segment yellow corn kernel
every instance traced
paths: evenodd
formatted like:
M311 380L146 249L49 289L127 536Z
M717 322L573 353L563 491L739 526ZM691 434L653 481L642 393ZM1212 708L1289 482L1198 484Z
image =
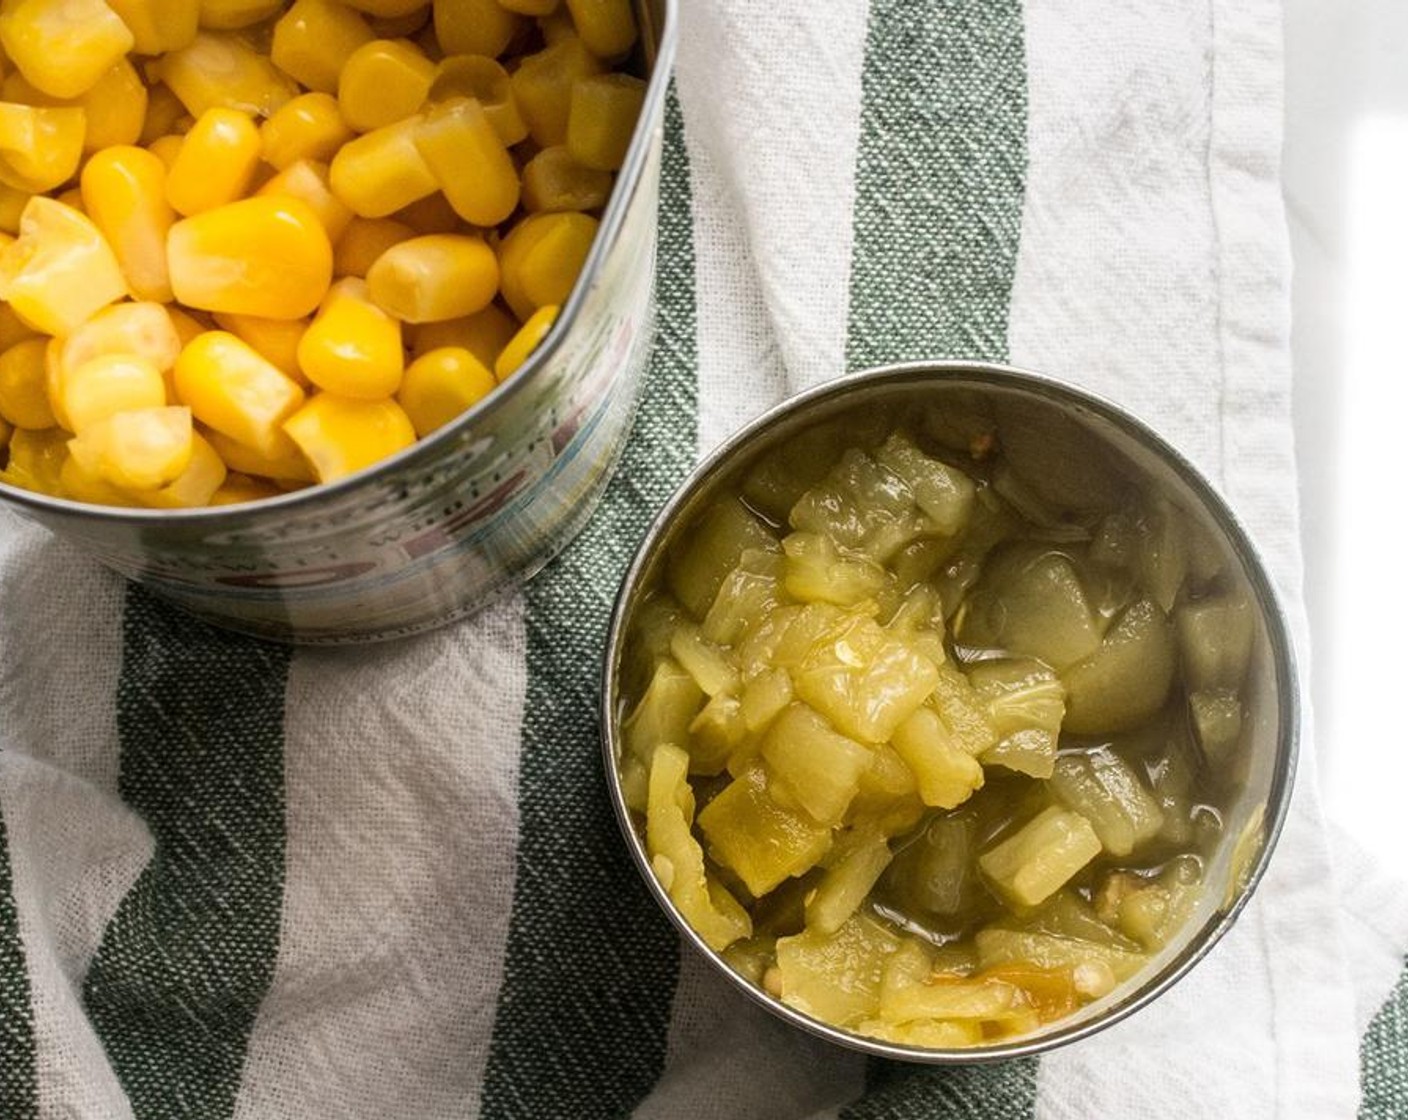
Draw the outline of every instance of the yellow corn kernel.
M90 504L123 507L133 507L141 504L133 494L95 474L91 474L71 455L64 459L59 474L62 495L72 500Z
M316 482L312 467L299 448L287 434L279 430L271 445L273 450L267 453L252 449L214 430L207 432L209 442L229 468L240 473L283 482Z
M11 0L0 7L0 45L22 74L34 87L57 98L75 98L80 96L135 45L133 35L112 8L101 0Z
M551 14L537 18L536 23L545 45L550 46L569 38L577 38L577 32L570 13L566 7L560 4Z
M134 356L149 362L160 372L170 371L183 346L172 312L162 304L151 302L123 302L103 309L69 335L51 342L46 353L46 370L50 402L59 423L70 430L76 430L67 409L69 383L75 370L96 359L111 355Z
M375 37L360 13L333 0L295 0L291 7L275 24L271 48L271 58L276 66L311 90L335 95L342 64L355 50Z
M612 73L594 76L579 82L572 89L568 125L567 146L574 158L584 166L603 171L618 171L624 162L644 102L646 83L628 74Z
M301 159L272 177L256 191L259 197L280 197L295 198L305 202L318 216L331 243L337 243L353 217L352 211L330 190L328 165Z
M498 134L478 101L468 98L456 98L435 106L427 113L415 136L416 147L439 183L440 189L456 213L470 224L482 227L495 226L507 219L518 206L520 187L518 173Z
M14 190L33 194L49 191L67 181L77 170L82 156L85 116L82 108L36 106L5 102L0 104L0 183Z
M122 20L134 37L133 51L143 55L159 55L189 46L198 31L199 5L198 0L107 0L108 5Z
M330 181L334 193L357 215L370 218L385 217L436 191L439 184L416 147L415 137L421 122L419 117L413 117L367 133L345 144L334 157L330 166Z
M455 418L490 393L497 386L494 376L467 348L445 347L430 351L415 360L407 368L397 399L409 418L418 436L424 437Z
M499 354L520 329L518 321L494 302L481 311L466 317L422 324L414 327L411 335L412 355L419 357L432 350L444 347L461 347L470 351L485 367L492 369Z
M587 50L579 38L569 38L552 45L537 53L524 57L510 80L514 98L535 142L543 148L566 143L572 88L576 82L603 72L601 62Z
M315 91L299 96L281 106L261 125L261 143L263 160L279 171L300 160L329 161L342 145L355 135L342 117L336 98L327 93Z
M46 395L58 426L69 432L73 430L63 405L62 380L63 369L61 359L64 340L59 338L49 338L46 344L44 356Z
M199 0L199 23L202 28L210 30L234 30L251 26L272 16L282 9L284 0Z
M585 167L574 158L566 146L555 146L541 150L525 165L522 176L523 203L526 210L533 212L585 211L599 209L605 205L613 185L613 176L608 172Z
M109 146L135 144L140 138L145 123L148 100L147 88L134 66L125 57L107 71L79 102L85 113L86 127L84 145L85 153L95 153Z
M431 6L428 0L418 0L418 6L403 14L394 16L369 16L368 22L375 36L382 39L414 39L424 52L439 54L439 49L433 38L433 29L429 26L431 18ZM401 0L406 4L412 0Z
M45 334L66 335L102 308L126 295L126 284L114 253L90 218L53 199L36 194L27 204L21 216L19 238L0 254L0 300L6 300L23 320Z
M80 434L117 413L137 409L158 408L167 404L165 383L160 370L150 360L134 355L115 353L96 357L65 373L63 379L64 408L74 431Z
M494 0L433 0L433 18L436 37L445 55L466 54L485 55L498 58L526 23L522 16L507 11Z
M334 284L298 346L299 366L314 385L340 396L374 400L394 394L402 381L404 354L399 323L370 300L366 281L349 277Z
M205 310L280 319L301 318L316 309L332 278L332 247L317 213L302 200L281 196L243 199L180 221L172 226L167 238L168 264L175 298L186 306Z
M566 5L571 15L578 34L589 50L596 56L603 59L619 59L627 54L636 41L638 34L630 0L566 0Z
M85 210L111 246L131 292L139 300L169 301L172 297L166 254L166 236L176 216L166 198L166 167L156 154L133 146L113 146L94 154L85 164L80 181Z
M373 219L353 217L334 247L334 275L338 277L352 276L364 278L371 265L391 246L415 236L417 231L404 223L388 218Z
M173 482L189 467L193 449L192 413L188 407L164 406L119 412L86 428L69 441L69 451L82 470L114 485L132 491L149 491Z
M158 508L196 508L208 505L214 495L224 483L228 474L227 467L210 443L198 433L194 433L192 439L192 451L188 467L168 485L138 495L144 504Z
M208 502L209 506L222 506L247 503L278 496L282 491L267 481L252 478L231 472L226 477L226 481L217 489Z
M506 69L495 59L480 55L453 55L439 62L427 99L430 103L438 103L460 97L469 97L478 100L504 147L512 147L528 137L528 128L513 97L510 77Z
M500 382L505 381L521 368L550 332L559 313L559 307L549 305L541 308L532 315L501 353L495 363L495 374Z
M146 150L161 160L168 174L176 159L184 142L184 135L172 134L156 138L147 145ZM162 195L164 201L165 195L165 188L163 179Z
M267 116L296 95L297 87L268 57L259 54L239 33L200 31L186 48L165 54L152 68L153 74L168 86L192 116L199 118L209 109L223 107L262 117Z
M173 304L167 307L167 311L182 348L189 344L197 335L213 328L208 324L203 322L184 310Z
M276 456L280 447L280 425L304 403L304 393L301 387L235 335L219 330L204 332L185 347L177 361L174 378L178 399L189 407L202 424L264 454Z
M244 315L216 314L215 320L219 327L235 335L288 376L306 388L308 381L298 366L297 352L299 343L309 324L305 319L279 320Z
M72 187L54 196L56 200L67 206L80 212L86 214L86 210L82 200L81 190L77 187Z
M36 332L19 318L8 304L0 303L0 351L6 350L17 343L36 336Z
M542 17L551 15L559 8L560 0L498 0L499 5L509 11L532 17Z
M65 491L61 479L62 468L69 457L67 433L57 428L38 431L17 429L11 433L8 448L8 461L5 468L0 471L0 481L28 490L53 496L64 496Z
M503 296L512 311L525 322L539 306L563 304L574 285L592 245L598 226L596 219L580 213L564 212L532 215L518 223L503 241L500 251Z
M438 190L395 212L394 219L411 228L418 234L461 232L465 224L442 193Z
M394 22L407 19L414 15L419 15L423 22L429 19L428 0L347 0L349 6L365 14L369 19ZM402 37L418 29L420 24L415 24L408 32L404 32L399 36L383 36L387 38Z
M147 103L143 126L139 138L140 144L149 145L158 139L176 133L177 124L186 114L186 109L180 100L164 83L157 82L148 87Z
M247 113L223 107L214 107L203 112L185 138L166 178L166 199L176 211L186 216L201 213L237 200L245 195L253 178L260 156L260 132Z
M436 71L436 65L409 42L379 39L363 44L347 58L339 73L337 99L344 119L355 131L366 132L400 121L417 113L426 98Z
M0 417L16 428L40 430L55 426L56 420L48 400L46 382L45 359L46 340L37 337L17 343L0 354Z
M484 309L496 295L499 281L498 263L492 250L479 237L449 234L433 234L413 238L390 247L368 270L367 283L373 302L402 322L415 323L458 318Z
M415 442L415 431L404 411L394 400L386 399L372 401L343 398L327 393L318 393L285 423L284 428L310 462L319 481L326 483L357 472L410 446Z
M34 192L12 187L2 181L4 177L0 177L0 230L11 235L17 234L19 227L19 220L25 205ZM3 153L0 153L0 161L3 161Z

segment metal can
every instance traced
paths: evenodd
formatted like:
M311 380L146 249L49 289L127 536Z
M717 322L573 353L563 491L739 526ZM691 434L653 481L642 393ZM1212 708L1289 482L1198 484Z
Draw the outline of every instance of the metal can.
M1144 423L1117 406L1044 374L986 363L945 361L881 367L838 378L784 402L746 426L701 462L654 520L620 588L604 658L601 721L607 787L629 852L651 893L686 939L748 997L795 1027L840 1045L881 1057L937 1064L967 1064L1032 1055L1092 1035L1144 1007L1184 976L1233 925L1262 876L1289 807L1298 746L1299 712L1297 674L1286 620L1256 548L1226 503L1188 460ZM656 876L647 851L642 818L629 807L622 774L630 651L627 644L632 619L661 579L670 549L720 493L733 492L759 458L819 424L834 424L850 438L860 430L886 431L876 417L942 417L946 412L970 415L985 409L1002 409L1038 438L1080 455L1092 449L1114 462L1144 489L1172 501L1211 544L1254 614L1252 657L1244 688L1242 733L1229 768L1231 785L1219 840L1206 862L1204 898L1175 935L1130 979L1075 1013L1020 1037L943 1050L898 1044L832 1026L773 995L735 969L691 927Z
M653 340L653 269L665 99L678 36L677 0L637 0L640 64L649 81L643 112L591 252L550 334L512 379L455 421L390 459L340 481L245 505L173 511L91 506L0 485L0 499L161 597L212 622L259 637L305 644L338 644L384 640L415 634L472 614L535 573L584 526L613 471L630 427Z

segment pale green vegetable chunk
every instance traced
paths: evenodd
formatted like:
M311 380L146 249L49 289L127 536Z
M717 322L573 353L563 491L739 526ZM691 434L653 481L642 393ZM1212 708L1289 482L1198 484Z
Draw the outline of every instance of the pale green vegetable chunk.
M892 854L887 838L880 831L865 831L851 840L844 855L832 863L805 904L806 927L824 933L835 933L856 912L892 859Z
M665 742L683 747L690 742L690 725L705 703L705 695L691 676L674 660L668 657L658 661L649 685L636 706L623 723L622 730L625 751L622 763L628 803L634 810L645 811L644 780L656 746Z
M1045 810L1016 833L979 857L978 864L986 876L1005 897L1021 906L1033 906L1043 901L1067 882L1101 851L1101 843L1090 822L1078 813L1054 806Z
M964 751L935 710L922 706L896 728L892 741L893 747L917 778L920 796L926 805L947 809L959 805L983 785L983 768L976 759Z
M1130 731L1152 718L1164 704L1173 683L1176 657L1172 628L1164 612L1147 598L1130 605L1106 635L1098 652L1061 674L1068 694L1064 730L1075 735L1097 735Z
M966 527L972 511L976 489L971 479L964 473L925 455L905 435L895 434L888 438L876 454L876 459L902 479L908 485L916 503L928 520L933 530L946 536L953 536Z
M749 732L743 715L740 701L730 694L721 692L710 698L689 726L688 750L690 757L690 773L701 775L715 775L721 773L731 758L746 745Z
M1155 798L1146 790L1133 770L1117 755L1105 747L1080 754L1069 754L1057 759L1049 787L1060 801L1089 820L1106 851L1115 856L1127 856L1141 844L1157 835L1163 824L1163 815Z
M1183 605L1174 615L1185 682L1190 692L1219 689L1236 690L1241 685L1249 663L1254 637L1254 617L1250 602L1238 595L1228 594Z
M985 701L987 719L996 736L996 742L979 756L984 764L1001 766L1039 778L1051 776L1057 753L1058 738L1065 716L1066 692L1054 672L1039 662L1028 660L996 660L976 663L969 671L969 679L977 695Z
M843 548L883 563L909 542L935 531L918 507L913 492L903 478L859 449L848 450L823 481L802 495L788 515L792 529L826 536Z
M762 766L752 766L729 784L699 813L698 822L712 857L739 876L750 893L759 898L787 879L801 874L817 864L832 844L831 831L802 812L782 808L768 793L766 772Z
M1205 756L1215 765L1225 764L1240 739L1243 723L1243 710L1239 694L1232 689L1211 689L1191 693L1189 697L1189 710L1194 732Z
M1195 859L1185 858L1172 861L1155 878L1122 871L1113 872L1106 877L1096 897L1096 908L1101 917L1152 953L1161 948L1185 925L1203 894L1200 867Z
M701 626L703 637L717 645L732 646L744 638L780 604L783 557L776 551L749 548L742 551L737 565L725 578Z
M779 938L776 947L778 968L781 974L781 999L791 1006L822 1021L848 1027L877 1013L885 961L900 946L900 938L870 917L858 913L832 935L809 930L795 936Z
M884 567L864 555L843 555L829 536L808 532L794 532L782 541L785 555L783 586L790 597L803 602L821 601L845 607L852 606L873 598L885 587L888 577Z
M830 827L839 824L859 788L860 776L870 767L870 752L866 747L837 732L813 709L802 703L794 703L772 723L762 741L760 753L768 768L770 793L781 806L804 810L816 823Z
M742 717L749 733L757 733L769 725L791 702L794 695L790 675L782 668L765 671L754 677L745 684L739 698Z
M744 552L753 549L776 551L781 547L769 526L735 498L714 504L705 513L699 523L671 549L667 567L668 585L676 599L697 619L705 618L730 572L737 567Z
M738 686L738 673L731 662L720 648L703 637L698 627L691 624L682 623L675 630L670 643L670 651L676 660L691 676L707 696L714 697L722 693L734 691Z
M1076 968L1088 964L1102 964L1108 967L1119 980L1129 979L1142 968L1147 959L1143 954L1076 939L1043 933L991 927L979 931L974 938L981 966L985 968L1014 963L1028 963L1044 968Z
M1140 526L1141 544L1139 555L1139 570L1142 586L1158 607L1166 614L1172 611L1187 574L1188 566L1187 546L1188 531L1184 520L1170 502L1157 498Z
M1039 544L1025 544L1007 550L992 562L969 594L956 635L966 645L998 649L1010 654L1039 658L1058 670L1090 656L1100 645L1102 633L1071 558L1059 550Z

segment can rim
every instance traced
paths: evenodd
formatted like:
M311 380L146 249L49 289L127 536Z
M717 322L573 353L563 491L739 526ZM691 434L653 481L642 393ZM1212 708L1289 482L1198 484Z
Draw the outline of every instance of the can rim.
M658 42L644 44L652 63L640 119L581 272L550 331L511 380L447 424L391 456L337 480L249 502L230 505L172 509L99 505L35 492L0 481L0 499L20 507L92 521L145 525L196 524L217 527L245 517L254 510L291 513L325 500L338 498L436 451L457 438L470 425L506 406L531 383L533 374L556 354L574 324L616 238L649 159L654 127L661 121L679 39L679 0L659 0L665 10Z
M838 377L791 396L750 421L700 460L651 522L620 585L613 610L603 658L599 720L608 795L633 862L652 896L682 935L755 1004L812 1035L856 1051L885 1058L934 1065L984 1064L1040 1054L1101 1032L1157 999L1195 967L1233 926L1263 878L1288 814L1299 759L1301 706L1296 658L1287 616L1275 586L1247 530L1220 492L1193 463L1146 422L1112 400L1041 371L985 361L944 360L902 362L868 368ZM936 377L945 381L978 380L990 385L1057 398L1060 404L1087 410L1120 429L1153 453L1179 477L1212 516L1241 563L1264 620L1274 669L1278 730L1261 849L1235 900L1209 917L1184 947L1150 980L1094 1018L1027 1038L963 1048L927 1048L898 1044L847 1032L803 1013L767 994L732 968L685 920L654 874L626 804L617 763L620 747L615 695L627 617L634 605L645 569L653 561L677 513L745 447L779 421L827 399L846 395L870 384L902 384Z

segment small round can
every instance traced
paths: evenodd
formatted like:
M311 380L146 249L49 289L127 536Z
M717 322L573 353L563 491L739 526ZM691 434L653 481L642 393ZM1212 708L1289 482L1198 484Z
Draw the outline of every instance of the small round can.
M650 79L642 115L591 253L550 334L513 379L450 424L405 451L347 479L246 505L171 511L93 506L32 493L0 483L0 500L175 604L209 621L260 637L303 644L346 644L410 636L472 614L536 572L582 528L611 476L630 427L653 340L653 269L665 99L678 36L677 0L637 0L640 65Z

